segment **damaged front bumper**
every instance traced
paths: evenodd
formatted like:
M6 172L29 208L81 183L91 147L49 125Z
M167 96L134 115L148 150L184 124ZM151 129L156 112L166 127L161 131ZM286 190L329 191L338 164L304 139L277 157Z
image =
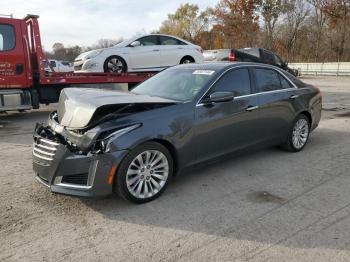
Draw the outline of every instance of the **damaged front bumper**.
M37 124L34 134L33 153L33 167L37 180L48 187L54 192L83 197L103 197L111 194L113 189L113 184L110 178L112 167L118 166L120 162L127 153L127 149L114 152L102 153L98 153L84 152L72 149L53 133L50 127L46 127L41 124Z

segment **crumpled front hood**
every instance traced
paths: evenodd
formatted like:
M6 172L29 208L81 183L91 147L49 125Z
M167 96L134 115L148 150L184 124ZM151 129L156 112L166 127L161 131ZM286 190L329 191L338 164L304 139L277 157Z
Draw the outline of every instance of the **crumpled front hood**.
M143 95L127 92L110 90L83 88L67 88L62 90L59 100L58 110L57 111L59 124L64 127L80 129L86 127L90 122L97 110L103 107L112 107L112 111L115 104L115 110L118 110L118 107L130 104L174 104L175 101L153 96Z

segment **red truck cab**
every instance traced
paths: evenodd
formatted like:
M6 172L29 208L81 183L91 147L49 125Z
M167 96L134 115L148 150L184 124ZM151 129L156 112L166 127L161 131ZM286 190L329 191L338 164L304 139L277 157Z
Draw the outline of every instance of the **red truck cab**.
M32 107L31 100L31 94L30 90L33 86L32 67L30 62L29 51L28 49L30 44L29 41L30 25L26 23L26 22L32 19L23 20L10 18L0 18L0 96L1 100L0 105L0 109L8 110L17 109L28 109Z

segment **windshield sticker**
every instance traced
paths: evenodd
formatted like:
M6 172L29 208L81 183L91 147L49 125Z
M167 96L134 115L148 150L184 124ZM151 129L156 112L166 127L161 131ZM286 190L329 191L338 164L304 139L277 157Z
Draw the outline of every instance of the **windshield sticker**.
M198 75L211 75L216 71L208 70L195 70L193 73L193 74Z

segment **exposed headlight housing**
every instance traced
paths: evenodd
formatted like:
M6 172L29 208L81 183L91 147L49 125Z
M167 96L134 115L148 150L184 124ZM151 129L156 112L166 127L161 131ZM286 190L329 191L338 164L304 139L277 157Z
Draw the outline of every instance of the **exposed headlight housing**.
M111 131L104 135L100 136L96 142L97 142L97 148L98 148L104 152L109 152L109 146L111 143L111 142L125 134L135 129L140 127L142 125L139 123L120 129Z

